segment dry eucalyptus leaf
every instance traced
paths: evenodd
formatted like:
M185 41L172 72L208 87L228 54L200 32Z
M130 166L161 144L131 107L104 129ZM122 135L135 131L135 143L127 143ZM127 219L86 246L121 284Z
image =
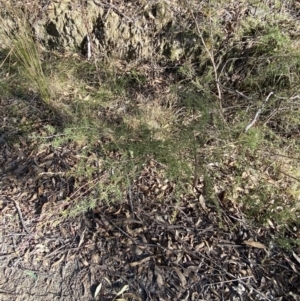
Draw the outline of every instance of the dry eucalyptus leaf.
M300 301L300 295L294 294L293 292L289 292L289 294L288 295L293 297L295 301Z
M297 256L293 251L292 253L294 257L297 261L300 265L300 260L299 256Z
M135 246L134 249L136 255L141 255L143 252L144 251L139 248L140 247Z
M147 257L139 261L134 262L130 263L129 262L129 266L133 267L141 264L150 260L151 256L150 256L148 257Z
M183 274L179 269L180 268L174 267L174 269L178 276L181 282L183 288L184 287L185 287L187 283L185 276Z
M66 255L62 255L64 256L60 256L62 257L51 265L51 268L56 266L60 264L63 260L65 260Z
M163 287L164 283L164 282L163 278L157 266L155 266L155 270L154 273L156 277L156 281L157 281L159 287Z
M263 244L262 243L250 240L246 240L242 242L244 243L242 244L246 244L246 245L261 249L266 249L267 247Z
M129 286L130 285L124 285L122 289L117 293L117 297L118 296L122 294L127 290L128 290Z
M103 279L105 279L109 285L112 285L111 281L106 277L103 277Z
M94 294L94 298L96 298L100 291L102 287L102 283L100 283L97 287Z
M207 211L207 209L206 205L205 200L202 194L199 196L199 201L200 205L205 212Z
M293 271L299 275L300 275L299 271L298 271L296 266L285 254L284 256L286 260L289 264L293 270Z

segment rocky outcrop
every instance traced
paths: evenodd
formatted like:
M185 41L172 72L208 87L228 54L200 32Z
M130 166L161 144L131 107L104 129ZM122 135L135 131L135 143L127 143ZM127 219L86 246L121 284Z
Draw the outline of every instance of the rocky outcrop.
M124 1L120 4L113 4L98 0L77 0L61 1L55 0L51 1L42 1L34 7L32 3L21 3L24 1L14 1L23 7L23 11L30 12L28 19L36 39L41 42L47 49L79 51L83 54L87 54L88 41L90 41L92 55L101 58L110 57L129 60L146 59L154 56L159 59L163 58L174 61L193 55L195 48L195 37L189 33L176 22L175 13L177 18L182 13L176 5L176 1L172 1L172 8L169 1L158 1L148 6L147 1L138 0L133 3ZM8 12L5 16L6 20L14 18ZM0 0L3 6L4 0Z

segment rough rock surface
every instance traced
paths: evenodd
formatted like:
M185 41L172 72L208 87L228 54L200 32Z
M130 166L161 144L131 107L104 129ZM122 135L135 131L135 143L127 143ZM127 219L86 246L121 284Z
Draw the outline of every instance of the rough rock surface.
M92 1L76 1L41 1L33 6L31 2L15 1L17 6L30 13L28 18L36 39L41 42L47 49L62 50L80 50L82 54L87 54L87 44L90 39L92 55L99 57L110 57L127 60L148 59L154 56L160 59L165 58L174 61L191 56L195 49L195 38L185 33L184 23L180 24L180 16L185 14L182 7L176 7L176 1L171 4L164 1L149 4L145 1L137 1L124 4L112 4L96 0ZM2 9L2 13L9 23L14 23L14 17Z

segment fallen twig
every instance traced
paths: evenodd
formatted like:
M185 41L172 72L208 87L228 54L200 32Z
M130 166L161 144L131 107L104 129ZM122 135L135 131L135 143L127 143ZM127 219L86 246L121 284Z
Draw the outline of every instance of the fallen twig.
M240 281L246 279L252 278L255 276L245 276L247 277L242 277L234 279L223 281L216 282L207 284L202 287L211 286L218 284L231 283L235 281Z
M252 126L253 128L253 124L254 126L258 120L261 113L264 108L265 105L268 101L270 97L273 93L274 92L270 92L266 99L259 110L257 112L254 118L250 124L248 124L245 130L246 133Z
M27 234L31 234L29 230L27 228L24 222L21 210L20 209L18 202L6 196L6 199L9 201L13 202L17 210L20 220L22 226L26 232Z

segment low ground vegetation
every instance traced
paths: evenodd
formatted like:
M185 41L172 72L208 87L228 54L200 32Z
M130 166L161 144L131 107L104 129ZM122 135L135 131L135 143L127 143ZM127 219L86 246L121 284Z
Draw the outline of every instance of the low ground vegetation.
M193 1L189 1L184 10L186 14L177 19L170 32L175 35L184 33L198 42L197 56L187 54L184 60L176 61L176 55L166 56L164 60L137 61L127 62L126 71L113 60L88 60L78 52L68 53L46 52L33 37L24 14L20 15L14 36L2 31L1 39L5 40L1 52L1 128L0 136L3 203L3 211L7 202L5 195L12 199L17 193L23 193L23 199L19 199L19 205L32 219L30 225L38 236L62 225L95 217L101 209L107 216L111 213L129 218L142 216L148 221L153 216L170 227L185 224L193 228L193 222L204 226L201 216L208 216L222 235L231 231L246 231L248 235L234 236L237 241L259 250L264 249L280 254L299 253L300 189L299 145L300 131L300 74L299 33L300 25L296 4L291 1L238 2L214 1L203 3L201 13L193 11ZM255 297L271 298L261 284ZM177 270L180 287L186 287L185 274ZM134 238L136 226L122 228ZM158 286L162 290L159 269L154 268ZM261 262L270 260L267 253L257 255ZM299 272L299 263L296 258L291 269ZM199 221L190 211L199 207ZM158 226L148 224L147 230L156 232ZM102 215L102 221L108 228L112 226ZM213 246L213 242L206 237L203 243ZM86 241L82 233L79 245ZM127 293L126 301L135 297ZM163 296L173 296L171 290ZM197 249L205 248L198 242ZM111 291L106 300L113 298ZM227 276L235 271L228 269ZM242 281L245 289L250 286ZM283 292L277 292L277 296L283 296Z

